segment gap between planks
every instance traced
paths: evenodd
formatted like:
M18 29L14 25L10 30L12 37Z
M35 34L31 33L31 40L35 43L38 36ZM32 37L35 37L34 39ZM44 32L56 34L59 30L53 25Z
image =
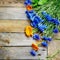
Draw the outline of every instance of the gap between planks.
M45 48L40 47L39 51L37 51L37 56L34 57L30 55L30 53L29 52L31 51L31 47L3 47L3 48L0 48L0 59L7 59L9 57L9 59L34 59L34 60L38 60L38 59L46 60L46 57L47 57L47 49ZM3 52L4 52L4 53ZM2 53L3 53L3 54Z

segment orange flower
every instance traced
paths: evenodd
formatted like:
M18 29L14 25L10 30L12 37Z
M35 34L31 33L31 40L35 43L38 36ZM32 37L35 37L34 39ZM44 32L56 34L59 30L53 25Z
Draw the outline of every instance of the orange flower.
M33 35L32 31L32 27L30 26L26 26L25 30L25 34L29 37Z
M32 10L32 6L31 5L27 5L26 8L28 11Z
M39 48L37 44L33 43L32 46L33 49L37 51Z

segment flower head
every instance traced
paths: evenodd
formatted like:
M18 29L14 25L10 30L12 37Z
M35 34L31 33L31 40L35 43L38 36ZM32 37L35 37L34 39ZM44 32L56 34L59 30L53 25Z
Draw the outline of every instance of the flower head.
M42 24L38 24L38 28L42 33L47 27L47 26Z
M43 22L43 20L38 16L36 14L33 21L37 24L41 22Z
M58 19L54 18L53 17L52 21L55 25L59 25L60 23L60 21Z
M25 34L29 37L33 35L32 31L32 27L31 26L27 26L25 29Z
M38 40L40 40L40 36L38 34L34 34L33 37L33 39Z
M32 10L32 6L31 5L27 5L26 8L28 11Z
M31 26L35 28L37 27L37 24L35 22L31 22Z
M60 31L56 28L54 29L53 30L54 33L58 33Z
M31 5L32 4L31 0L25 0L24 4L27 5Z
M47 47L48 46L47 42L42 42L42 44L41 42L42 46Z
M32 10L28 11L28 10L25 12L28 18L32 21L34 20L34 16L36 15L34 11Z
M47 21L51 21L52 19L51 15L47 14L46 11L43 11L42 13L46 19Z
M33 50L38 51L39 48L37 44L33 43L32 45L32 49L35 49Z
M47 41L51 41L53 39L51 37L43 36L42 39Z
M30 53L32 56L36 56L36 54L37 54L35 50L31 50Z

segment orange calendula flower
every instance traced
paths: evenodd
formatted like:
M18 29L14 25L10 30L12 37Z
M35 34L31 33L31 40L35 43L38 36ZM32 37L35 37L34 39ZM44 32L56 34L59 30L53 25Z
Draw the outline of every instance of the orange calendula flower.
M39 48L37 44L33 43L32 46L33 49L37 51Z
M32 28L31 26L27 26L25 29L25 34L29 37L33 35Z
M32 10L32 6L31 5L27 5L26 8L28 11Z

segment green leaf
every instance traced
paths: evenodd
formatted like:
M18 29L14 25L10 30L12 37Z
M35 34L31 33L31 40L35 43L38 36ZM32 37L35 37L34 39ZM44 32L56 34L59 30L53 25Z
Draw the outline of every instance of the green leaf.
M42 5L46 3L48 1L46 0L39 0L38 5Z

